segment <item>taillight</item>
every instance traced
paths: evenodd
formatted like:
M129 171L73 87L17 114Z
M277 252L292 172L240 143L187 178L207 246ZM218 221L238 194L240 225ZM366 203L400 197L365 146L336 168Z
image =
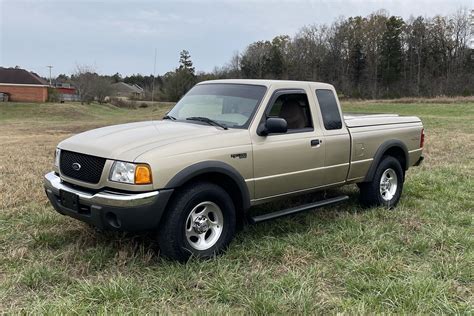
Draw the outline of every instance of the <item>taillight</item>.
M425 136L424 129L421 130L420 144L420 148L423 148L424 144Z

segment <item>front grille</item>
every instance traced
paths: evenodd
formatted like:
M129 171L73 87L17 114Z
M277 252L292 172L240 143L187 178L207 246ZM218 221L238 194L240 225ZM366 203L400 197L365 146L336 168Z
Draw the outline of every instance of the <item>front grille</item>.
M93 184L97 184L99 182L106 160L105 158L88 155L72 152L64 150L61 150L60 155L60 169L61 173L68 177ZM78 171L74 169L73 165L76 165L77 170L77 163L80 167Z

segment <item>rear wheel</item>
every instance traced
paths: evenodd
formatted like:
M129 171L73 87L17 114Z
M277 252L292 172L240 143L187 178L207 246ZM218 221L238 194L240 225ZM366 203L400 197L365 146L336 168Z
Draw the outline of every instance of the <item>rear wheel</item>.
M165 256L169 258L181 261L185 261L191 256L202 258L209 258L224 251L233 238L235 231L236 222L235 207L230 197L226 191L213 183L200 182L191 184L177 192L177 196L173 200L170 205L165 216L162 221L158 233L158 240L161 253Z
M358 184L360 191L360 201L362 205L370 207L373 206L385 206L390 208L396 206L400 199L403 187L403 176L404 178L403 170L399 161L395 158L391 156L385 156L378 165L372 181Z

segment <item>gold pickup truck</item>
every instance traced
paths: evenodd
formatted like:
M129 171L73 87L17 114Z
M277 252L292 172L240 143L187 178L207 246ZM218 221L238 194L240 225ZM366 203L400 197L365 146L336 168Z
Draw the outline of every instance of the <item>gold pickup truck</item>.
M141 231L155 231L162 254L173 259L185 260L191 256L207 258L223 251L233 239L237 223L247 218L247 211L254 205L309 192L356 183L360 189L360 201L365 206L395 207L400 198L407 168L421 163L424 138L423 124L418 117L378 114L367 115L353 114L343 115L334 87L326 83L270 80L217 80L198 83L184 96L163 119L105 127L78 134L63 141L57 146L53 171L45 175L44 184L48 198L58 212L88 223L102 230ZM250 222L259 222L344 201L348 196L340 196L249 218Z

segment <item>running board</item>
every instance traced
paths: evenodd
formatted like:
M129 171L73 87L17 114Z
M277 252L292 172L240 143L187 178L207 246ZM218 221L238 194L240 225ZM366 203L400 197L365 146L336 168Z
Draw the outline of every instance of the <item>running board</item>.
M305 211L322 207L339 203L345 201L349 199L349 197L345 195L327 199L312 203L286 209L252 217L249 218L249 221L254 224L289 215L294 214Z

